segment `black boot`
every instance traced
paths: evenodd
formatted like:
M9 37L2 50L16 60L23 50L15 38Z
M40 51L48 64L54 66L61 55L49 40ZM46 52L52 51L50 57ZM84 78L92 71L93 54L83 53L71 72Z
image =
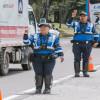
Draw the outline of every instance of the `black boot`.
M86 77L90 77L88 73L88 62L87 62L83 64L83 76Z
M43 76L39 75L37 75L35 76L36 84L36 89L35 94L41 94L41 90L43 85Z
M45 84L45 89L43 93L44 94L50 94L51 93L51 89L52 81L53 80L52 75L49 75L45 76L45 80L44 78Z
M74 62L74 67L75 73L75 77L80 77L79 73L80 75L80 62Z
M84 75L82 76L86 77L90 77L90 75L86 72L82 74Z

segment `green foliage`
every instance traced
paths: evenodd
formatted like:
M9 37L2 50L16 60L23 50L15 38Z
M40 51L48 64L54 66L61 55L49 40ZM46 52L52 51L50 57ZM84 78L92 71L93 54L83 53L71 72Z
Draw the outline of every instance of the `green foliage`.
M32 6L34 10L36 16L39 21L40 16L41 17L46 17L48 19L49 16L50 18L49 13L52 17L51 13L52 15L54 12L54 10L57 10L61 12L59 13L63 13L59 15L64 15L63 20L62 22L66 22L65 21L71 14L71 9L76 8L77 8L79 13L81 10L85 10L85 1L87 0L29 0L29 2Z

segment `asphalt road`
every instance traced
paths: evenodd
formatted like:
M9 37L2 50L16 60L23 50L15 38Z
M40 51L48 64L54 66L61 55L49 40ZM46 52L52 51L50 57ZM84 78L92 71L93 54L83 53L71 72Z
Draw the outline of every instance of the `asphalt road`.
M25 98L30 98L29 100L33 100L31 99L30 95L33 93L35 85L34 77L34 73L33 70L29 71L22 71L22 69L20 65L10 65L10 71L8 75L3 77L0 77L0 88L2 89L4 98L6 99L4 100L25 100L23 99L28 100L28 99ZM53 91L60 91L59 88L56 87L59 86L59 84L62 84L64 87L67 80L69 83L70 77L71 79L73 74L74 76L73 60L72 48L72 44L70 43L70 39L62 39L61 42L61 44L63 47L65 55L65 61L62 63L61 64L59 59L57 59L57 62L53 73L54 77L54 88L55 90ZM100 68L99 69L100 61L100 49L98 48L94 48L92 52L93 62L95 65L97 70L99 70ZM41 99L41 96L40 99L35 99L34 97L34 100L52 100L50 99ZM28 93L26 94L25 95L25 90ZM70 99L68 100L72 100L74 99ZM74 82L70 83L73 84L73 83ZM57 99L52 99L54 100L55 100ZM62 89L64 88L63 86ZM62 99L65 100L67 99ZM52 98L52 96L50 97ZM74 100L76 100L75 98ZM86 100L85 98L84 100ZM95 77L94 78L95 80ZM99 85L99 82L98 83ZM68 89L68 86L67 87Z

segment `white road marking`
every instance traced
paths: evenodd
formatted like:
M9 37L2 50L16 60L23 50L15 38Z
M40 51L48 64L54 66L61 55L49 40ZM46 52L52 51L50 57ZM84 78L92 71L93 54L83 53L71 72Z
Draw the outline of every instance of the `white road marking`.
M74 76L75 75L69 75L67 76L54 81L53 82L54 85L64 81L65 80L67 80ZM21 96L22 95L12 95L10 96L3 99L4 100L12 100ZM19 93L17 94L23 93L27 93L36 91L35 90L35 88L31 88L31 89L26 90ZM98 68L100 68L100 65L95 66L96 70Z
M96 65L98 66L95 66L96 72L100 72L100 68L99 70L100 66L100 65Z
M98 65L94 67L97 69L100 68L100 65Z
M73 78L73 75L69 75L69 76L64 77L54 81L53 82L54 85L59 83L65 80L67 80L71 78L72 76ZM12 95L10 96L3 99L4 100L12 100L21 96L22 95ZM25 93L34 92L35 90L35 88L31 88L31 89L26 90L19 93L17 94Z

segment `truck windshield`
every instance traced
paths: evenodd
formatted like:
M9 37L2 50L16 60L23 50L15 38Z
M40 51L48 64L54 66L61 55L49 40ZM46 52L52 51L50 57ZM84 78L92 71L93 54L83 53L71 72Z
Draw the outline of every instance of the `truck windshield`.
M100 3L100 0L90 0L90 4L93 4Z
M35 26L35 18L33 14L34 13L30 11L29 14L29 24Z

